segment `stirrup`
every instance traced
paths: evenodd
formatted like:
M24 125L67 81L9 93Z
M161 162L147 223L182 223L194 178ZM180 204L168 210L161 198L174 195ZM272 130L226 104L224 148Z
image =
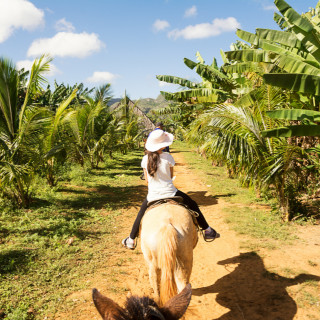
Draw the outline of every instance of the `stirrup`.
M214 229L212 229L215 233L215 237L211 239L206 239L205 234L205 230L203 229L201 229L201 231L203 238L205 242L212 242L218 238L220 238L220 234Z
M137 244L137 238L134 239L133 247L131 247L127 245L127 241L129 238L130 237L126 237L126 238L121 241L123 242L121 242L124 247L128 249L133 250L136 248Z

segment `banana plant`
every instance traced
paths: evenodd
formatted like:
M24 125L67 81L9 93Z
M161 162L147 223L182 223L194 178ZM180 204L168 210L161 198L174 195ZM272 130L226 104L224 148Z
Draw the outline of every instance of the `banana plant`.
M157 75L156 78L161 81L173 84L179 84L183 90L178 91L173 93L161 91L161 94L169 101L196 103L213 103L225 101L226 99L230 97L231 90L235 88L234 82L225 74L219 69L215 58L210 66L206 64L198 51L196 54L198 63L184 57L184 62L186 66L193 70L193 68L203 81L199 83L190 81L189 80L173 76L163 75Z
M237 50L224 53L228 59L235 62L235 66L226 66L231 70L253 68L257 65L260 67L265 66L263 77L267 84L274 85L294 91L313 96L314 104L315 109L320 101L319 97L320 93L320 38L319 17L320 7L318 2L316 9L312 8L306 13L300 15L288 4L283 0L275 0L274 2L282 15L275 14L274 19L283 30L261 29L256 29L256 33L254 34L241 30L237 30L237 35L242 39L250 43L250 49L246 50Z

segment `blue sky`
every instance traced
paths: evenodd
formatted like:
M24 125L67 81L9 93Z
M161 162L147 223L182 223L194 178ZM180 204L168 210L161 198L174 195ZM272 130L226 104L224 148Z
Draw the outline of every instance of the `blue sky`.
M34 59L44 53L53 55L52 70L48 77L50 84L56 79L58 83L70 84L83 83L90 88L110 81L114 97L121 97L125 90L132 99L157 97L161 91L174 91L179 88L175 86L165 86L156 79L156 75L161 74L175 75L192 80L199 80L196 74L182 63L184 56L196 62L196 51L200 52L206 63L210 64L215 56L221 66L220 49L228 51L231 43L237 40L235 33L236 27L253 33L256 28L267 28L278 29L273 19L273 15L276 10L272 0L119 0L0 0L0 55L9 58L20 67L28 67ZM287 2L299 13L308 11L309 7L315 7L317 0L288 0Z

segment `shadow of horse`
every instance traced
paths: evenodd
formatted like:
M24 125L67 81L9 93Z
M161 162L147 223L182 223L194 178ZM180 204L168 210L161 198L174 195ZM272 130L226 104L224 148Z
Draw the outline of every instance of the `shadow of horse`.
M256 320L293 320L297 311L297 307L296 303L287 292L286 288L297 284L312 280L319 281L320 277L315 275L305 274L301 274L293 278L284 277L266 270L262 258L254 252L249 252L218 262L218 264L223 265L228 269L228 266L233 270L227 275L218 280L212 285L205 287L193 289L193 296L200 296L210 293L218 293L216 300L219 304L231 310L218 318L212 320L241 320L245 319ZM235 268L229 264L238 264Z

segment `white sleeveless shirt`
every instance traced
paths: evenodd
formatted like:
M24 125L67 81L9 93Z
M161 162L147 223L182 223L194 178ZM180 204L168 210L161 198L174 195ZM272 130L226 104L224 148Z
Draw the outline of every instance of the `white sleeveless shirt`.
M162 199L169 197L173 197L177 191L177 188L173 184L171 176L170 167L172 167L176 164L173 158L169 153L164 152L160 154L160 158L157 170L153 177L150 176L149 173L147 174L148 184L148 193L147 198L148 202L155 200ZM147 170L148 155L145 155L142 160L141 167Z

